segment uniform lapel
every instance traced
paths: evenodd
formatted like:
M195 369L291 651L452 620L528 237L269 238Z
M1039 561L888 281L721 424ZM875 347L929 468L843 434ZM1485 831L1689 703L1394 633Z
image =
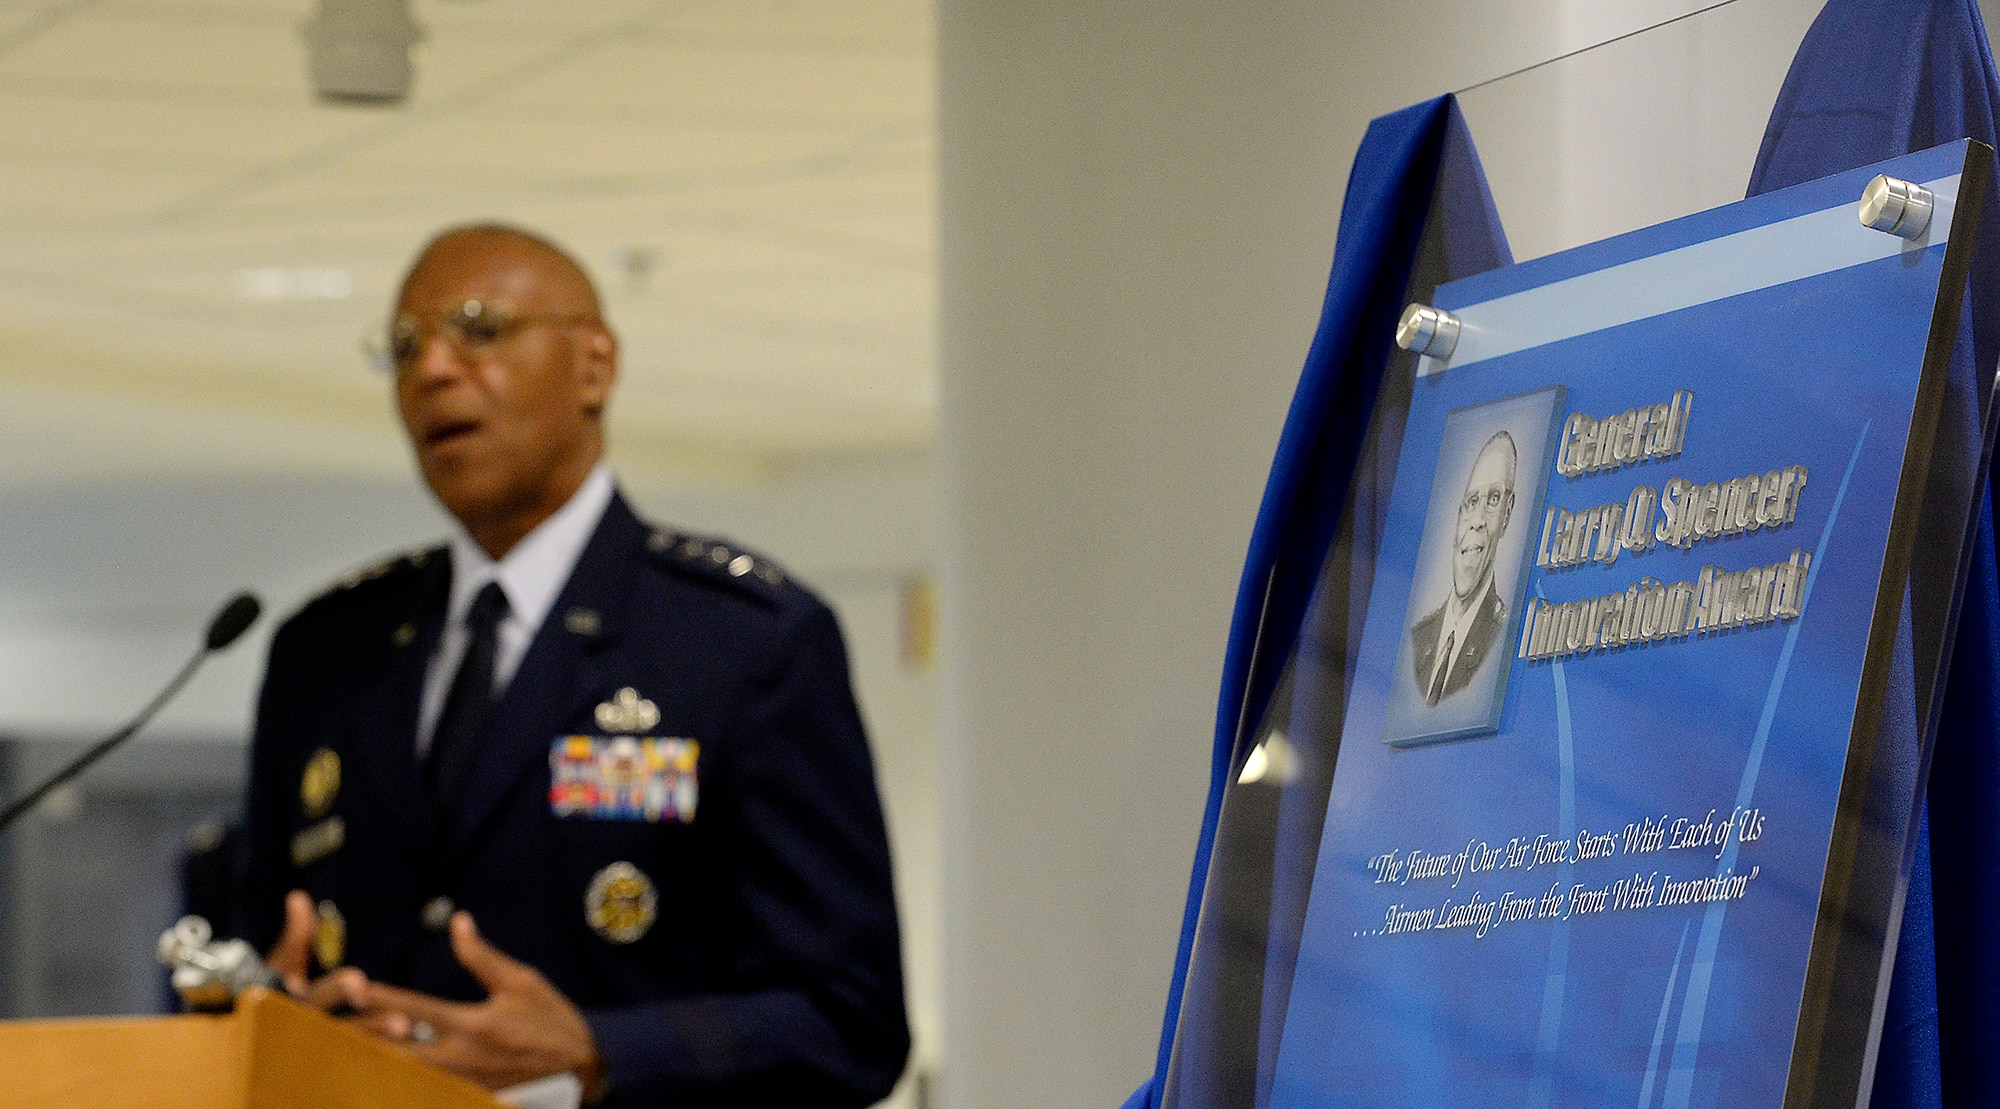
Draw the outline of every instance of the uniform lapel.
M646 531L619 494L615 495L494 712L491 730L468 770L459 807L446 839L442 861L448 867L477 839L510 794L538 768L546 766L551 743L594 698L601 696L604 676L599 660L604 649L616 641L630 575Z
M440 638L449 592L449 560L440 553L428 559L403 621L416 633L400 642L392 639L389 649L393 652L382 681L359 707L358 750L370 780L366 793L376 814L399 828L405 843L430 842L435 832L428 799L421 786L416 749L416 734L426 663Z

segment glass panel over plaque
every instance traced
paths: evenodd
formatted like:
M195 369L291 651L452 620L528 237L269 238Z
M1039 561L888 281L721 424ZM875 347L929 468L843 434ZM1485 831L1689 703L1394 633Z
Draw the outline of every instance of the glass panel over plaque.
M1524 261L1742 199L1773 104L1797 48L1822 5L1821 0L1738 0L1466 90L1459 95L1515 259Z
M1631 207L1603 206L1571 225L1637 231L1416 295L1457 316L1461 336L1449 359L1395 360L1358 477L1379 509L1342 522L1292 659L1226 790L1165 1095L1168 1106L1853 1105L1919 778L1918 737L1930 716L1977 475L1984 471L1983 392L1952 340L1973 230L1991 205L1986 148L1957 144L1656 226L1643 223L1713 199L1713 183ZM1934 210L1913 239L1861 226L1862 187L1880 170L1924 185ZM1810 13L1786 42L1769 37L1728 79L1770 78L1731 190L1740 195L1771 100ZM1509 85L1468 95L1464 103L1511 236L1519 225L1479 110L1522 93ZM1526 75L1573 99L1586 83L1572 58ZM1694 24L1756 3L1746 1L1674 26L1684 52ZM1643 50L1644 34L1605 49Z

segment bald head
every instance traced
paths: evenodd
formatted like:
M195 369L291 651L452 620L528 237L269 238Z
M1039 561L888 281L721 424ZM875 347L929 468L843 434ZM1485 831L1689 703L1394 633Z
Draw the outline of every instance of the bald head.
M425 245L401 286L394 321L397 403L423 475L436 496L488 553L497 559L574 494L604 452L602 417L617 369L617 342L602 320L598 297L589 277L568 254L540 236L504 225L484 224L448 229Z
M601 318L601 307L595 285L583 268L564 250L542 235L503 223L487 222L450 227L433 237L417 255L399 290L399 303L407 295L411 285L435 255L474 252L500 263L510 262L533 270L548 292L566 306L564 310Z

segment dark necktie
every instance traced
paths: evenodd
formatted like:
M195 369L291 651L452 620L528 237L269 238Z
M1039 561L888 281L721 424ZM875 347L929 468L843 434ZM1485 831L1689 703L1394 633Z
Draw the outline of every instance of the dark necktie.
M484 736L494 697L497 626L509 611L506 596L497 582L488 582L475 597L466 619L469 636L466 651L450 688L434 732L426 766L426 783L440 815L454 813L467 771Z
M1426 700L1427 704L1434 706L1443 698L1447 676L1452 664L1452 653L1455 647L1455 632L1448 634L1441 648L1439 661Z

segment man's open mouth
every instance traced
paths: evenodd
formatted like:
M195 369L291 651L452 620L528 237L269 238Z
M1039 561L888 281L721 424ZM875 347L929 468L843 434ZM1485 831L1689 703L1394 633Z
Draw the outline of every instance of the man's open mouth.
M425 446L436 448L464 438L478 431L479 425L476 420L460 420L439 423L428 429L424 437Z

